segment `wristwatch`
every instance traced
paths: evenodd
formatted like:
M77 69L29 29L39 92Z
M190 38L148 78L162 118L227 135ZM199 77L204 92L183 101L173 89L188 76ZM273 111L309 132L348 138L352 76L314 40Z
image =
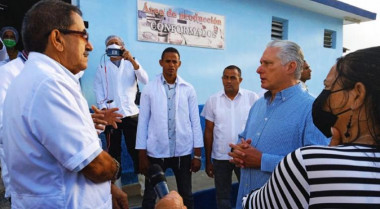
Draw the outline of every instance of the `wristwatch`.
M193 158L196 159L200 160L200 162L202 158L203 157L199 156L194 155Z

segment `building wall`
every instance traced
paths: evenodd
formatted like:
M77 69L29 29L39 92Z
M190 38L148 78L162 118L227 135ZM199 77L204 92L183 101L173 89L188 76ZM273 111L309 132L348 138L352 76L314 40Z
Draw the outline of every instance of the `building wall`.
M196 89L199 104L204 104L208 97L222 88L221 76L224 67L233 64L241 67L243 79L242 87L260 93L264 92L260 86L260 80L256 70L259 65L259 60L266 45L270 40L272 16L288 20L288 40L294 41L302 47L307 60L313 71L311 80L307 82L310 93L317 96L323 87L322 83L327 73L338 57L342 55L342 20L321 15L271 0L241 0L237 1L225 0L154 0L153 2L180 7L192 10L212 13L225 16L225 49L221 50L137 41L137 0L110 0L104 1L82 0L75 0L83 12L83 19L89 21L90 42L94 45L94 49L90 56L88 68L82 79L83 92L90 105L96 103L93 91L93 82L97 68L105 49L105 38L111 34L116 34L123 38L127 48L139 61L149 74L151 81L162 70L158 62L162 52L165 48L171 46L177 48L181 55L182 66L179 70L179 75L192 84ZM323 35L325 29L336 31L336 49L323 48Z

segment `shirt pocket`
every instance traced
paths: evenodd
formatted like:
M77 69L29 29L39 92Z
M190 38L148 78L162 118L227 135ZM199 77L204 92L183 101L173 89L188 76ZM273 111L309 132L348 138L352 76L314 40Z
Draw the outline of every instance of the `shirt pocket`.
M18 194L12 193L11 198L12 196L12 208L17 209L27 209L31 208L36 209L63 209L65 204L64 203L64 197L61 195L42 195L22 194Z

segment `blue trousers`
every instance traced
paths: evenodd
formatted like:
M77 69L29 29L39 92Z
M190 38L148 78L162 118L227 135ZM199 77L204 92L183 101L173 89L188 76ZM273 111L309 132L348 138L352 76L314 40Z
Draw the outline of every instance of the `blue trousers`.
M216 198L217 208L220 209L231 209L231 195L232 175L232 171L234 171L236 176L237 176L238 181L240 181L240 168L236 167L235 165L231 163L227 160L219 160L213 159L214 178L216 193Z
M191 155L186 155L186 156L166 158L156 158L148 157L150 164L159 164L164 172L170 167L173 171L176 179L177 189L179 194L180 194L184 201L185 206L189 209L194 209L194 202L192 192L191 175L193 174L190 172L191 162ZM156 201L157 196L152 186L149 181L149 178L145 178L145 188L142 206L143 209L153 209Z

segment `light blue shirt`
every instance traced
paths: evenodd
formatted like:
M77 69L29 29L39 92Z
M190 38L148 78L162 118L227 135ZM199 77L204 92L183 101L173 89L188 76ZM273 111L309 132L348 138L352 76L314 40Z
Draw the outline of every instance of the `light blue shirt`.
M311 112L314 99L308 92L304 91L301 84L297 84L293 86L278 92L272 102L270 102L271 96L271 92L266 92L265 95L256 102L251 109L248 118L246 128L239 136L245 139L252 139L251 145L262 152L261 169L253 169L249 168L241 169L241 175L236 207L237 209L241 209L242 198L252 190L262 187L270 177L276 166L287 154L300 147L311 145L327 145L329 141L314 125L312 119Z
M169 146L168 125L168 109L167 98L163 82L161 78L162 74L160 74L154 80L149 82L144 88L141 95L139 120L137 132L136 145L136 149L142 150L146 150L149 157L159 158L178 157L192 154L194 148L199 148L203 147L203 141L202 132L200 124L199 112L197 99L195 91L192 85L183 80L181 77L177 76L177 83L175 91L175 134L176 138L174 156L170 152Z
M176 112L175 103L175 93L176 93L175 89L177 80L174 84L171 84L167 83L163 76L162 77L167 97L168 121L168 134L169 140L170 156L174 156L175 147L176 135L175 112Z

